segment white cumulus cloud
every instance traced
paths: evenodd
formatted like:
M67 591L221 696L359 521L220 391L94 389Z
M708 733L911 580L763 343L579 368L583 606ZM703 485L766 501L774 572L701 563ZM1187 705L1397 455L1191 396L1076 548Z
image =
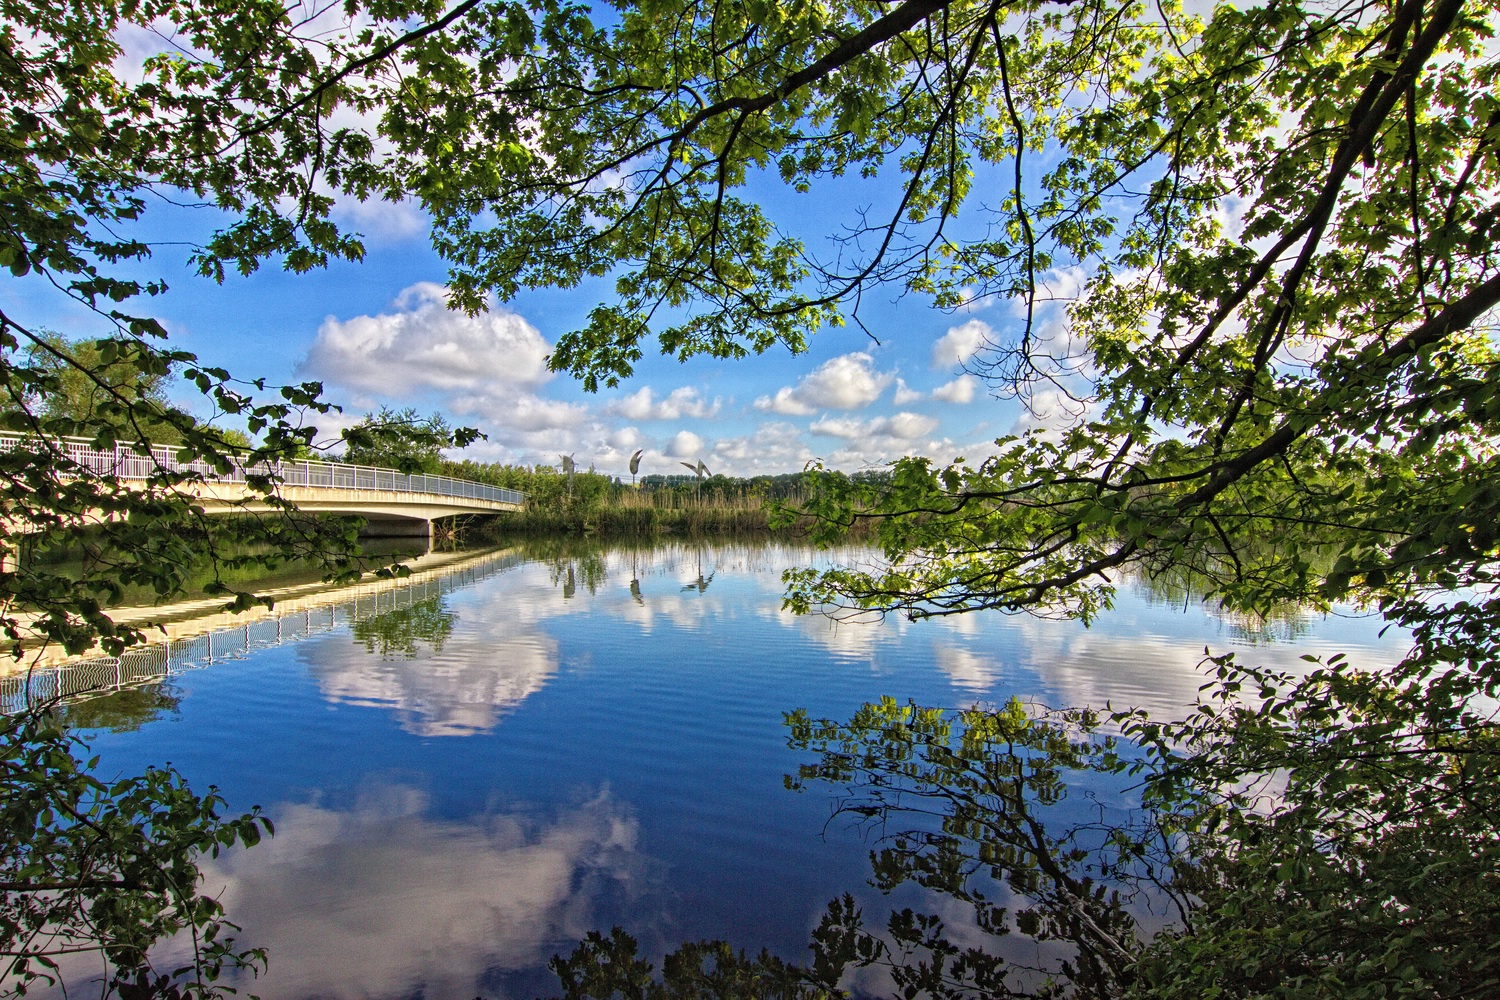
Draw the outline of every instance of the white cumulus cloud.
M492 394L456 397L452 402L452 409L460 415L480 417L481 429L487 431L552 431L576 427L588 419L587 407L563 401L546 399L524 391L503 391Z
M850 418L825 417L811 424L809 428L812 432L851 440L860 440L874 438L885 438L907 441L915 440L931 434L938 427L938 420L929 416L903 411L887 417L878 417L865 422Z
M1081 401L1061 390L1051 389L1034 393L1026 402L1026 408L1011 427L1010 433L1016 435L1032 432L1040 433L1052 437L1060 436L1061 432L1081 421L1090 410L1090 404L1086 401Z
M704 441L696 434L683 430L672 437L665 450L667 456L680 459L693 457L699 455L704 449Z
M933 344L931 357L933 368L948 368L965 363L986 345L994 343L994 330L986 323L977 319L971 319L962 324L951 328Z
M632 449L642 447L649 443L637 427L630 426L615 429L607 434L605 438L605 444L611 449L628 452Z
M877 372L871 355L862 352L854 352L831 359L800 380L795 387L783 387L773 395L757 398L753 405L758 409L785 415L807 416L821 409L858 409L873 403L895 379L894 373Z
M1036 307L1043 308L1052 303L1070 303L1081 296L1087 282L1087 273L1079 266L1050 269L1039 277L1036 292ZM1027 315L1027 302L1022 296L1010 300L1011 312L1018 318Z
M806 416L816 412L816 407L803 403L796 398L795 391L792 387L783 387L771 396L763 396L756 399L753 405L758 409L788 416Z
M854 439L866 435L867 423L854 418L838 417L825 417L811 424L809 430L815 433L847 439Z
M426 281L407 288L395 299L393 312L340 320L331 316L320 326L316 340L298 369L302 374L350 389L383 396L409 397L423 390L446 392L478 389L499 383L511 386L538 386L552 376L544 364L550 347L535 328L520 315L497 307L475 317L448 309L446 288Z
M713 456L728 474L744 476L762 474L777 474L800 470L816 456L805 441L799 428L789 422L776 421L760 425L751 435L721 440L716 443Z
M936 388L932 393L932 398L939 401L962 404L971 403L975 397L978 384L978 380L975 376L966 373L950 382Z
M332 214L337 221L357 231L368 240L372 237L385 241L394 241L412 238L426 233L431 225L431 219L414 199L404 199L396 202L375 198L361 200L335 194Z
M893 396L893 403L897 406L901 406L921 400L925 397L922 392L910 388L903 379L898 378Z
M605 413L621 416L631 420L652 420L705 419L717 414L721 406L720 399L707 400L694 387L679 387L660 400L655 399L653 389L644 385L640 390L612 402L605 407Z

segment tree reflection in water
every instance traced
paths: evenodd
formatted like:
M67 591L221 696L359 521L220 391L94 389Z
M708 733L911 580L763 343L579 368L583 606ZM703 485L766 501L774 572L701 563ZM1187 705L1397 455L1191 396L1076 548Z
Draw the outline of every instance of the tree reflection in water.
M557 681L556 706L580 704L610 718L641 671L630 665L568 673L572 656L604 647L579 614L615 620L633 657L651 629L698 646L703 635L770 636L786 653L752 661L750 637L726 645L707 669L668 675L689 690L728 663L747 662L670 737L642 742L647 763L672 744L709 761L745 716L800 703L839 721L793 713L788 736L801 761L782 759L773 732L755 785L672 774L666 793L705 803L751 787L756 816L775 812L782 772L793 790L833 789L834 820L875 837L874 884L893 896L827 899L859 884L864 851L809 892L811 869L764 863L714 882L715 865L736 863L722 835L738 836L746 810L680 835L668 805L611 753L620 800L556 805L553 792L579 773L602 791L594 771L556 767L570 739L537 740L540 712L480 743L475 760L532 766L524 780L489 782L453 768L431 785L443 795L448 774L485 789L483 815L429 806L416 791L390 806L316 795L289 809L277 841L209 869L210 882L272 956L273 995L539 996L556 989L539 967L549 955L618 920L642 935L597 934L553 965L570 997L860 996L1193 998L1211 994L1198 980L1169 991L1158 973L1245 978L1228 995L1254 995L1260 980L1310 957L1331 975L1348 972L1330 952L1284 955L1292 926L1302 941L1366 932L1390 899L1428 915L1448 892L1447 918L1408 921L1413 942L1429 927L1447 949L1491 915L1495 845L1469 839L1444 856L1463 877L1421 875L1436 837L1471 837L1457 822L1418 830L1398 815L1373 838L1355 829L1336 855L1316 835L1373 812L1350 791L1376 767L1419 778L1381 783L1379 794L1453 794L1446 811L1493 809L1500 783L1484 784L1477 755L1448 743L1398 745L1377 760L1389 733L1413 733L1373 689L1360 695L1369 724L1345 758L1372 764L1308 769L1300 801L1273 787L1307 819L1287 833L1188 786L1218 795L1287 747L1342 739L1333 724L1357 678L1299 700L1298 719L1258 717L1204 733L1225 768L1173 788L1150 785L1181 729L1110 739L1112 721L1006 705L986 712L939 712L887 700L858 710L868 669L922 701L1004 699L1013 691L1060 704L1147 704L1156 718L1183 718L1203 684L1202 635L1178 636L1141 600L1127 604L1125 618L1082 632L1027 619L995 632L938 625L911 635L766 614L753 620L731 614L743 574L767 579L808 554L691 544L607 553L581 539L509 582L459 597L387 615L294 649L327 702L383 709L337 717L355 733L389 712L423 755L439 736L490 735L517 705ZM695 913L716 907L712 919L672 924L682 906L617 907L636 882L633 807L648 818L641 842L688 871ZM788 805L799 821L754 833L759 858L812 856L777 846L816 829L826 814L819 794ZM1215 814L1244 838L1216 856L1199 848ZM1255 655L1307 676L1298 650L1262 646ZM759 920L771 895L798 899L790 922ZM530 795L542 810L503 839L496 832ZM659 957L685 934L733 936L734 944L688 943L665 964ZM546 744L549 757L494 756L494 746ZM1215 937L1202 931L1232 912L1231 903L1254 915ZM464 755L451 741L430 751L444 769ZM1332 880L1313 869L1367 849ZM679 863L683 845L702 830L707 850ZM765 940L778 955L742 955L732 948ZM1160 962L1175 940L1193 962ZM847 696L821 698L822 684L847 687ZM552 712L574 730L586 714ZM754 688L772 700L723 698ZM1192 941L1173 934L1172 923L1200 931ZM1345 1000L1375 992L1308 993ZM798 687L809 663L828 666ZM560 599L571 570L575 601ZM1304 710L1328 704L1322 724Z
M399 658L414 659L428 652L440 653L453 631L455 616L445 608L441 595L408 605L374 616L358 619L352 624L352 634L355 642L364 646L367 652L389 659Z
M831 907L822 927L828 973L852 965L885 967L900 992L910 988L936 996L1048 994L1051 983L1066 984L1070 997L1115 997L1142 941L1142 919L1160 907L1179 902L1164 875L1173 869L1173 844L1168 830L1151 815L1117 806L1097 776L1118 772L1126 762L1116 737L1100 733L1094 713L1030 710L1015 699L999 710L945 711L885 700L863 706L846 724L810 719L800 711L788 714L789 746L817 758L786 778L789 789L801 791L812 781L841 787L836 813L873 827L881 844L871 855L874 885L887 893L908 881L971 907L976 928L995 939L1018 935L1043 946L1030 951L1044 960L1022 961L1019 949L961 950L948 940L942 920L906 910L893 915L883 936L866 930L849 900ZM1081 803L1067 803L1071 782L1089 791Z
M801 710L787 714L790 747L815 758L785 780L793 792L818 782L841 788L833 816L870 828L879 842L872 854L873 884L887 894L907 882L964 905L966 914L941 905L966 926L953 927L938 916L901 908L881 927L868 926L852 895L832 900L810 941L811 961L801 966L764 953L753 959L721 942L686 943L663 962L660 975L638 955L635 939L617 927L611 935L592 934L569 956L552 961L567 1000L614 997L666 1000L676 996L814 998L870 992L910 998L1119 997L1129 967L1141 948L1143 926L1162 921L1161 907L1172 904L1172 839L1167 826L1117 805L1091 780L1081 803L1067 803L1070 777L1115 772L1129 765L1115 736L1098 734L1098 719L1088 712L1035 712L1015 701L997 711L948 712L885 700L863 706L847 724L811 719ZM1005 947L1011 938L1026 938L1029 948ZM959 940L982 940L985 946L960 946Z
M58 706L58 720L68 730L104 730L114 733L136 732L144 725L165 715L178 713L182 694L172 682L162 681L123 689L63 703Z
M1143 713L1031 710L1015 699L999 710L944 711L882 699L842 723L789 713L790 747L814 757L785 780L793 791L821 782L840 788L835 814L868 826L878 838L872 884L887 892L908 883L932 892L931 903L965 922L899 909L880 930L868 927L850 895L832 902L811 940L812 962L800 967L764 955L755 961L716 945L687 945L667 960L657 981L626 934L592 935L569 958L553 961L568 1000L610 997L826 997L847 990L943 1000L1019 997L1077 1000L1198 1000L1203 996L1300 998L1494 997L1500 911L1500 761L1490 731L1474 741L1453 735L1452 718L1470 711L1465 697L1445 705L1395 676L1352 670L1337 656L1303 678L1240 666L1227 654L1206 661L1213 673L1204 698L1181 723L1157 723Z
M603 997L826 997L848 989L908 997L1115 997L1140 946L1142 919L1171 898L1160 877L1173 855L1160 825L1143 824L1094 790L1084 804L1068 804L1068 774L1115 771L1122 761L1118 740L1095 732L1098 720L1085 712L1033 712L1014 701L999 711L947 712L884 700L862 707L847 724L812 719L799 710L786 715L790 747L815 758L785 780L794 793L820 782L841 788L834 815L871 829L878 842L870 857L875 887L887 893L908 882L969 907L968 927L950 928L939 916L898 909L881 928L869 927L849 894L832 902L810 939L811 962L802 967L765 954L752 960L718 943L691 943L666 959L658 979L636 955L636 944L624 931L588 937L570 956L552 962L568 1000ZM1007 948L1002 939L1028 939L1029 948ZM976 932L984 947L956 945Z

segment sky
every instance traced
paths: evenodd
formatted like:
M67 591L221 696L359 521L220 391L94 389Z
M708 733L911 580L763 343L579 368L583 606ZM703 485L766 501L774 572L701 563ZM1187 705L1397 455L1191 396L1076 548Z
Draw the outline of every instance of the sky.
M320 442L336 442L339 430L382 406L442 413L455 426L476 426L487 438L449 456L487 462L556 465L568 454L582 467L626 477L631 453L642 448L641 474L686 472L679 463L703 461L711 472L742 476L797 472L813 461L854 472L917 453L943 464L960 456L974 462L994 451L994 439L1049 419L1045 399L1035 415L964 370L983 344L1013 338L1022 320L1019 308L1007 302L972 303L961 312L943 312L918 297L897 298L894 290L867 298L860 311L864 325L822 330L797 357L781 348L739 361L647 357L621 386L589 395L569 376L549 372L545 361L558 336L582 325L589 311L611 292L604 282L568 290L529 291L474 318L446 308L446 266L429 247L427 219L407 204L340 205L337 220L364 235L367 259L301 275L285 273L272 262L251 276L230 276L222 285L191 274L185 246L205 236L215 220L210 214L164 206L147 212L142 226L157 250L140 274L166 278L171 290L146 305L166 325L173 345L245 379L265 379L270 385L315 380L344 412L317 419ZM0 309L32 327L46 327L74 339L108 334L98 320L40 281L7 279L0 283ZM176 399L191 409L204 410L192 390L182 386ZM772 215L799 207L771 204Z

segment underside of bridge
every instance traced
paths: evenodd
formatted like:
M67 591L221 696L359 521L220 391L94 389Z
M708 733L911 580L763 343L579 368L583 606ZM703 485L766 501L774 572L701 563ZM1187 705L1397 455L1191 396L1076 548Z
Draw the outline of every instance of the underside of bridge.
M327 505L298 503L300 510L305 514L358 517L366 522L359 532L360 538L404 538L432 540L434 536L434 524L442 519L475 514L493 515L501 512L486 510L481 511L423 510L419 508L397 511L373 508L369 505L359 506L333 504ZM255 505L238 509L246 513L264 512L267 508ZM229 513L234 508L217 508L220 512Z
M362 538L422 538L431 541L433 537L433 527L434 519L411 517L384 513L374 514L360 512L358 516L364 517L366 523L359 533Z

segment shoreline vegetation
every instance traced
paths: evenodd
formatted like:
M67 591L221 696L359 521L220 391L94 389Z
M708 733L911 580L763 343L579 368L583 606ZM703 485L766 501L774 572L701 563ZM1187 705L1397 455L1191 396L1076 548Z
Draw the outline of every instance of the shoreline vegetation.
M526 492L529 500L524 512L459 523L450 529L468 542L483 542L519 536L588 534L603 537L649 537L661 535L756 535L807 539L814 519L796 512L812 496L808 472L746 478L724 476L648 475L633 483L592 471L566 474L550 467L500 466L468 462L446 462L442 474ZM888 474L883 469L856 473L853 478L873 484Z

